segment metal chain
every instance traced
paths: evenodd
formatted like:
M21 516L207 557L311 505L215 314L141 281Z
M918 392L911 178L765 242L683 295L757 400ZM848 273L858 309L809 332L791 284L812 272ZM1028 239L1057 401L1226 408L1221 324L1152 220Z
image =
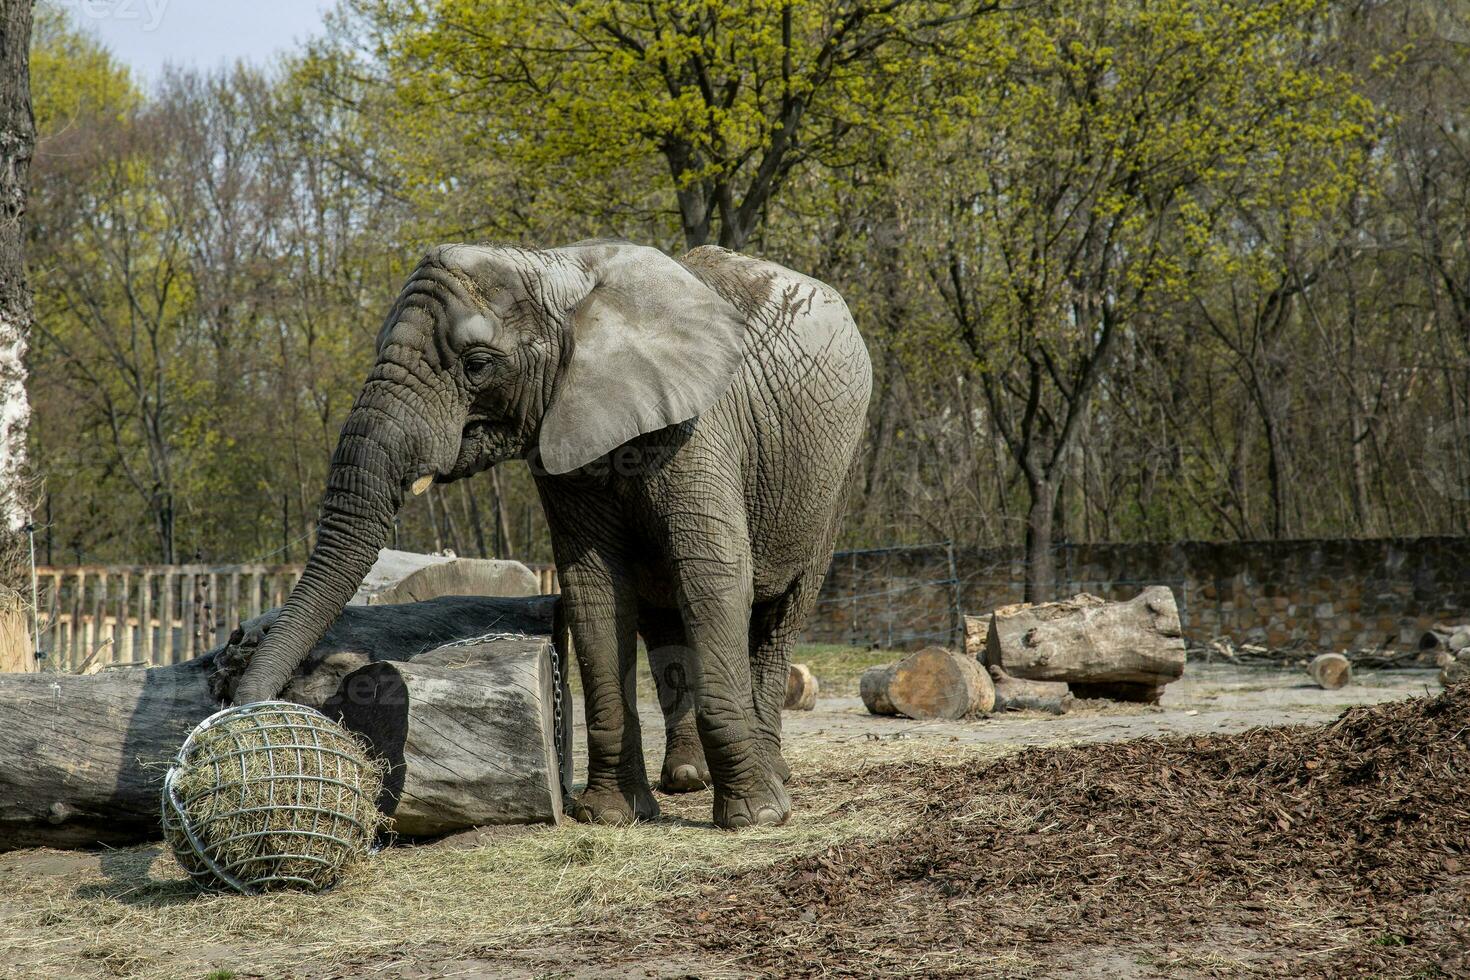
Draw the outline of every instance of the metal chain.
M564 743L563 720L563 692L561 655L553 639L551 652L552 676L554 688L553 703L554 746L558 768L558 785L565 799L569 788L566 776L571 762L567 757Z
M500 632L498 633L490 633L438 644L431 648L433 650L471 646L498 640L511 639L526 639L528 634L515 632Z

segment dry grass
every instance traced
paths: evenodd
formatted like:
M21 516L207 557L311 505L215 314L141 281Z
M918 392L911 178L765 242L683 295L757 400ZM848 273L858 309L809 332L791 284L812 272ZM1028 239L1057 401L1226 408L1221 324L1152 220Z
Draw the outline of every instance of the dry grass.
M890 663L902 657L907 652L884 649L869 649L843 645L819 644L806 644L797 646L792 655L792 661L806 664L817 677L821 696L856 696L858 692L858 678L867 667Z
M20 595L0 588L0 672L34 672L37 668L31 638L31 615L28 601Z
M550 928L599 920L608 914L693 894L714 874L736 873L818 852L838 843L893 833L911 816L901 787L870 785L850 768L803 779L791 787L798 811L789 825L730 834L714 831L708 822L709 793L662 799L664 819L630 828L591 827L573 824L489 837L468 847L449 844L385 850L357 870L336 889L320 895L280 893L257 897L199 894L169 856L156 847L112 851L96 866L41 878L0 863L0 933L6 934L8 976L198 977L219 968L289 977L305 963L313 976L337 964L426 951L447 958L541 941ZM793 759L801 773L815 772L828 760Z

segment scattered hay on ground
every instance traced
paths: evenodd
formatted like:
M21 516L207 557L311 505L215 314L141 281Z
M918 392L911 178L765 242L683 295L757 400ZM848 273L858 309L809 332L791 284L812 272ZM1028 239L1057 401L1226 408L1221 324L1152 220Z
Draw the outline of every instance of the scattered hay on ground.
M693 918L686 903L641 914L637 923L615 925L641 947L738 964L741 971L791 976L959 976L1081 969L1088 953L1126 959L1141 972L1230 976L1288 971L1294 976L1464 975L1470 964L1470 687L1435 697L1350 710L1330 725L1030 751L995 762L952 766L897 765L873 772L868 778L908 788L918 816L911 828L888 838L833 846L824 853L710 882Z
M548 931L561 927L576 936L579 922L598 922L616 912L690 893L713 872L745 870L823 850L836 842L892 833L912 816L897 787L887 788L851 771L808 776L792 789L798 812L788 825L733 834L716 831L709 822L710 793L660 798L664 820L622 829L569 824L554 828L509 828L471 846L454 843L388 849L361 866L337 888L323 894L277 893L262 896L200 895L160 846L105 852L98 861L52 851L58 861L77 862L77 871L36 876L23 864L0 864L0 934L5 934L5 976L200 977L215 968L275 977L316 976L346 969L343 964L414 959L420 954L441 958L520 947L546 948ZM795 758L804 773L816 769Z

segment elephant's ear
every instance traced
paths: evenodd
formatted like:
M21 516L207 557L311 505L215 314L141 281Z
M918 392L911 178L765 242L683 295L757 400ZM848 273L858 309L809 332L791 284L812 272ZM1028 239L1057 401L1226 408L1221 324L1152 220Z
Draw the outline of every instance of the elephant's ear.
M594 284L567 318L569 354L539 434L542 467L551 474L564 474L595 460L637 436L683 422L708 409L724 394L738 372L744 348L744 322L738 311L686 269L657 249L620 242L590 242L557 250L574 255L587 270Z

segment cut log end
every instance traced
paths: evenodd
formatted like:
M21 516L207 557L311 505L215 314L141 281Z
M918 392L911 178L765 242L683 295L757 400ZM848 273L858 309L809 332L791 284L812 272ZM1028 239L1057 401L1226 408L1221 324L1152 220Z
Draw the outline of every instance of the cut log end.
M819 690L819 684L816 677L807 665L794 663L789 666L784 707L787 710L813 710Z
M870 713L881 715L900 715L917 720L940 719L956 719L990 712L994 708L995 691L989 675L973 660L939 647L930 647L910 655L892 665L869 668L860 678L860 693Z
M1314 658L1308 666L1308 672L1314 683L1325 690L1338 690L1352 681L1352 666L1347 657L1339 653L1325 653Z
M1456 659L1444 664L1437 678L1441 685L1447 687L1465 683L1470 680L1470 660L1462 660Z
M884 716L896 715L897 711L888 696L889 686L895 664L868 667L860 677L859 684L860 696L870 714Z

